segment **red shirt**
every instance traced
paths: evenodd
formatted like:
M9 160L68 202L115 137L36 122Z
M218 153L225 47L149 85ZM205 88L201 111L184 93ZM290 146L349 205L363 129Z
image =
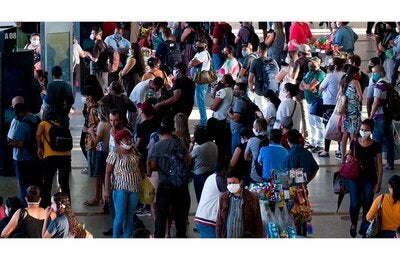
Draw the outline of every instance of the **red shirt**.
M289 149L290 147L288 143L288 132L284 133L286 134L282 134L281 140L281 144L284 148ZM303 148L305 144L305 141L302 135L301 136L300 144Z
M288 51L293 51L298 49L292 44L292 40L296 40L298 44L307 44L309 39L311 39L313 36L310 30L310 28L308 24L304 22L300 23L301 22L296 22L291 25L290 30L289 43L288 47Z
M230 24L226 23L217 23L214 28L212 36L217 39L218 39L218 44L213 44L212 49L212 54L218 54L219 52L219 46L222 44L223 40L223 36L224 34L232 31L232 28Z

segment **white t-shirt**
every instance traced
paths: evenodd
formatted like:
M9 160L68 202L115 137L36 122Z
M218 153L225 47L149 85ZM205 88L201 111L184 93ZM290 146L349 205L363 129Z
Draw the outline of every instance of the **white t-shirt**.
M206 71L210 70L211 65L210 60L210 56L207 50L205 50L201 52L197 52L193 58L194 59L195 59L202 63L201 71L207 70Z
M73 44L73 67L75 67L75 65L80 64L80 52L82 52L83 51L81 47L78 43L74 43L76 44Z
M139 102L140 103L145 101L145 95L146 93L149 89L149 83L151 79L147 79L149 80L142 81L137 84L133 89L129 97L129 98L136 106Z
M227 112L232 103L233 97L233 92L232 88L226 87L216 92L216 98L219 98L223 100L220 106L217 111L214 111L212 116L218 120L221 120L226 119L227 115Z
M337 95L340 88L340 81L342 77L344 74L344 72L334 72L332 73L328 73L320 85L320 89L322 92L323 104L326 105L336 105L337 101Z
M295 110L292 117L293 121L293 128L300 131L301 113L300 103L292 99L284 99L280 104L277 111L276 116L276 121L274 125L274 129L279 129L280 125L279 121L284 117L288 116L289 117L290 117L293 111L294 107L295 107ZM295 106L295 102L297 103L296 106Z

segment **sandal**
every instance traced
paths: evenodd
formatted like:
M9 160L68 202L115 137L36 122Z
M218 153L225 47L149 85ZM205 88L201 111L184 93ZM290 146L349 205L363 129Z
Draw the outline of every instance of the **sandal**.
M93 206L98 206L100 205L100 201L92 200L90 201L88 200L84 202L83 205L86 206L90 206L88 207Z

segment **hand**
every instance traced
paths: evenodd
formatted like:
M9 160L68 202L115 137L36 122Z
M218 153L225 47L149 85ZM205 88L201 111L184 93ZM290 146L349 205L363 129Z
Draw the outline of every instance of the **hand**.
M44 153L43 148L39 147L37 151L37 152L39 159L43 159Z
M379 183L377 183L374 188L374 193L376 194L380 192L381 188L381 184Z
M49 206L45 209L45 214L47 220L49 218L52 212L52 208Z
M105 189L104 192L104 198L106 202L110 202L110 190L109 189Z

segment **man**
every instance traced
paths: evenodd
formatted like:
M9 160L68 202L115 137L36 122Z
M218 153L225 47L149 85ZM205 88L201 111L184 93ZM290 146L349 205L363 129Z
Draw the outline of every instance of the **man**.
M363 94L364 92L364 90L368 87L369 83L369 78L367 74L366 74L360 69L361 77L359 80L359 81L361 88ZM358 55L351 55L348 59L348 64L349 64L358 68L360 68L361 65L361 57Z
M285 169L284 161L288 153L286 149L280 144L282 134L281 130L277 129L271 129L269 137L270 143L269 145L260 149L257 160L263 167L262 174L262 178L265 180L270 181L272 177L271 170L276 169Z
M308 24L304 22L294 22L290 27L290 31L288 47L288 51L296 51L301 44L306 44L311 41L315 41L315 39L312 34L310 28Z
M35 144L36 144L35 136L37 127L40 122L40 118L37 116L29 112L23 98L21 96L13 97L12 106L15 112L15 117L12 121L7 136L8 146L13 148L13 157L15 170L19 188L19 195L22 202L26 205L26 201L25 199L27 186L36 185L41 185L41 176Z
M251 161L251 170L250 174L251 182L263 182L263 180L262 176L259 176L256 169L256 164L258 156L259 156L260 146L261 141L267 138L268 138L267 131L268 124L264 118L259 118L254 121L253 128L253 132L255 136L250 138L247 144L244 154L244 159L247 161Z
M173 96L163 101L157 103L154 107L156 110L161 109L165 106L169 106L172 107L172 111L171 115L172 119L177 113L183 113L189 118L193 108L194 104L195 88L195 84L193 80L186 76L187 68L186 64L182 62L179 62L174 65L173 75L175 80L172 88Z
M43 113L43 119L47 113L51 112L55 113L58 121L65 126L69 127L69 113L72 106L74 102L74 98L71 86L62 79L62 71L61 67L56 65L52 69L53 82L49 83L47 87L47 94L44 100L46 105L44 106Z
M131 45L129 41L122 36L125 34L124 25L120 23L118 24L117 24L113 34L106 37L104 41L107 47L111 47L113 50L118 52L120 56L120 61L118 66L118 70L112 73L109 73L108 77L108 83L112 82L113 81L118 80L118 74L125 64L126 58Z
M188 188L188 171L182 180L181 185L174 184L173 178L176 178L175 174L171 174L172 168L170 165L171 158L171 154L175 153L182 156L182 162L190 166L191 158L187 149L181 140L172 136L172 129L168 126L162 126L159 128L160 140L152 148L149 154L148 165L150 172L154 171L158 171L159 179L159 185L156 194L156 216L154 238L165 238L167 217L171 214L175 217L176 235L177 238L186 238L186 223L188 216L190 205L190 196Z
M386 170L394 170L394 141L393 132L392 119L384 115L383 105L386 101L388 93L388 88L392 87L385 77L386 75L383 65L376 65L372 70L372 79L374 83L373 88L373 102L371 110L371 113L369 118L374 120L373 139L377 142L385 146L386 150L387 160Z
M196 42L196 53L192 60L190 61L189 66L194 69L201 71L207 71L211 69L211 60L207 50L207 43L206 39L202 38ZM196 83L195 92L195 97L197 106L199 110L200 115L200 119L198 127L206 127L207 122L206 103L206 96L208 88L208 84L200 84ZM190 77L194 78L193 72ZM218 69L215 66L214 69Z
M224 34L233 32L232 31L232 29L231 25L225 22L216 22L213 30L212 37L213 38L212 53L213 64L214 70L218 71L219 69L222 65L224 61L221 57L220 54L220 50L222 49L223 43Z
M235 46L237 46L235 54L235 56L242 64L244 57L244 55L242 55L242 51L241 47L245 44L247 44L251 42L251 33L254 32L254 28L251 22L240 22L241 26L235 38ZM255 46L255 48L253 49L255 49L259 46Z
M354 32L352 28L348 26L348 22L338 22L336 23L338 28L336 32L334 37L333 44L338 45L341 51L343 51L347 53L352 54L354 53L355 42L357 41L358 37L358 35Z
M91 40L95 41L94 46L92 51L92 55L93 59L90 63L90 74L94 74L102 87L103 91L105 91L108 85L108 63L107 65L108 58L107 51L107 47L102 38L103 31L100 27L94 26L92 29L90 36Z
M273 90L274 92L278 91L278 84L275 79L275 78L279 71L279 67L276 61L267 55L267 46L264 42L260 42L258 49L258 54L259 58L253 60L250 67L248 81L249 88L250 92L254 94L255 104L263 111L266 106L266 100L264 97L264 93L269 89Z
M160 60L161 64L160 68L168 75L172 74L173 68L173 66L177 63L182 61L182 58L178 43L176 42L175 37L172 33L170 28L166 27L168 28L164 28L163 33L162 31L163 42L159 44L156 50L155 55Z
M304 173L306 173L307 179L307 184L314 178L316 174L319 169L319 167L313 156L311 152L300 145L301 135L298 130L294 129L290 129L288 133L288 141L290 148L287 156L285 159L284 165L286 169L293 169L302 168Z
M217 72L218 78L218 80L221 80L224 75L229 74L232 76L233 80L237 81L236 80L240 69L240 65L236 58L235 59L233 51L235 49L231 46L225 46L223 50L222 54L225 60L223 64Z
M257 58L257 53L253 51L256 50L252 45L251 43L244 43L246 44L242 44L242 46L241 50L243 58L243 62L240 70L238 76L238 81L248 84L248 79L250 67L253 60Z
M232 169L227 172L227 187L228 191L225 192L220 196L218 212L216 224L216 238L242 238L246 237L251 238L262 238L264 232L258 197L253 193L247 190L242 187L242 174L236 169Z

